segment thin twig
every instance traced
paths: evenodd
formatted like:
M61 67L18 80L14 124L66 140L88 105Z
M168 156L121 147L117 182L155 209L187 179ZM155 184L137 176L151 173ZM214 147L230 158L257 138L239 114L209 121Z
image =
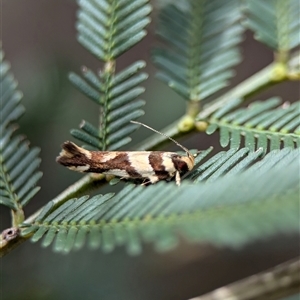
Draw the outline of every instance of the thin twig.
M287 296L300 293L300 260L297 258L281 264L267 271L254 275L242 280L226 286L217 289L205 295L190 299L191 300L234 300L232 299L241 300L270 300L281 299Z
M79 180L70 186L56 197L52 200L55 206L60 206L69 199L79 197L86 193L86 192L99 187L106 184L105 176L101 174L100 175L90 174L83 177ZM4 230L0 238L0 257L1 257L7 254L12 250L24 242L32 236L30 235L24 237L18 234L8 239L3 238L3 234L8 230ZM28 224L32 224L37 216L38 216L43 207L37 211L25 220L24 223Z
M92 174L88 174L70 186L65 190L53 199L51 200L55 205L56 206L60 206L68 200L72 198L80 197L88 191L90 191L103 185L106 184L105 176L101 174L99 175ZM36 212L25 220L24 223L29 224L31 224L39 214L42 209L42 208Z
M268 66L244 81L239 84L228 92L224 94L220 97L212 101L205 105L203 109L196 118L196 120L203 119L207 118L209 115L229 102L237 98L240 98L245 101L249 99L249 97L255 94L260 91L264 88L268 86L274 85L281 81L274 81L272 78L272 74L274 69L275 63L273 63ZM167 142L166 137L154 135L152 135L137 146L137 150L145 150L149 149L154 150ZM186 135L186 132L181 132L178 127L179 119L165 128L160 131L173 138L177 138L181 136Z
M229 102L235 99L239 98L245 101L255 94L256 94L266 87L274 85L290 79L291 75L295 73L299 76L299 72L300 50L299 52L294 53L287 64L288 68L287 71L286 76L282 76L281 80L275 80L276 70L278 63L274 62L252 76L248 78L229 91L218 98L212 101L205 105L203 110L199 113L196 119L203 119L207 117L212 113L222 107Z

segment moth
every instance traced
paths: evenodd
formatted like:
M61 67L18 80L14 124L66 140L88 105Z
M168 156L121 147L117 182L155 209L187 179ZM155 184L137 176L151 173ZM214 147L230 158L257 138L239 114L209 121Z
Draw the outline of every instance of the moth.
M132 121L130 122L141 125L155 132L165 136L185 151L186 155L180 155L174 152L154 151L91 151L84 149L69 141L65 142L62 146L62 150L56 160L59 163L72 170L82 172L101 173L107 175L112 175L123 178L144 180L143 185L150 183L155 183L161 180L171 179L175 176L176 183L179 187L181 180L181 176L194 168L194 156L190 153L188 149L183 146L170 137L140 122Z

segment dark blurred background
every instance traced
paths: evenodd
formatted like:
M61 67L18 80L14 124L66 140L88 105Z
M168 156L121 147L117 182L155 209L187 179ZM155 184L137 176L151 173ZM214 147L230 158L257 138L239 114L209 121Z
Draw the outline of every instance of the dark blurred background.
M41 249L40 245L26 242L0 261L0 275L1 299L178 299L185 299L202 293L273 266L299 254L298 238L294 236L277 236L264 241L258 241L241 249L234 250L213 248L207 245L189 245L183 241L177 249L163 254L156 253L150 245L146 245L143 254L137 257L128 257L123 247L106 256L100 251L91 251L87 249L65 256L54 253L49 249ZM103 65L97 60L76 41L75 23L77 6L75 0L1 0L1 40L6 59L11 63L13 72L24 95L23 104L26 108L26 113L21 119L19 133L25 134L33 145L41 148L43 178L40 183L42 189L26 208L27 217L45 204L81 176L65 169L55 163L55 158L60 150L61 142L71 139L70 128L77 128L81 120L85 119L95 124L98 118L96 105L79 93L69 82L67 76L70 71L78 73L83 65L98 71ZM149 28L148 36L130 51L118 59L116 67L120 70L139 59L147 61L146 71L151 75L144 85L147 89L142 98L148 101L145 108L146 114L140 121L160 129L179 118L185 111L185 102L166 86L154 78L155 69L151 62L150 55L151 48L157 43L154 31L158 7L156 1L152 1L154 10L151 16L154 21ZM237 68L237 77L232 80L232 87L267 65L272 61L272 52L265 46L253 40L251 32L247 32L242 46L245 59ZM298 82L281 84L252 98L262 100L275 95L282 96L285 101L294 101L299 99ZM183 144L200 149L204 149L217 142L218 136L208 137L203 134L186 140ZM0 206L1 230L10 226L9 211ZM143 130L133 135L134 140L128 148L152 133Z

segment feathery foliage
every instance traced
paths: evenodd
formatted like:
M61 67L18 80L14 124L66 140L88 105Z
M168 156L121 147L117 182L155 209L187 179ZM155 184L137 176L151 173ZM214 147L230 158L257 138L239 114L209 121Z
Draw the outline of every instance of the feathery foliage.
M1 84L0 107L0 196L0 204L4 205L10 208L15 212L22 211L22 207L26 205L39 190L40 188L34 186L43 174L37 170L40 163L40 158L38 158L39 148L29 148L29 142L22 136L13 134L17 128L15 123L24 112L24 108L20 103L22 96L21 92L17 90L17 83L10 70L10 66L8 62L4 61L4 54L2 50L0 52L0 68Z
M101 120L99 129L87 121L83 121L80 126L81 130L75 129L71 131L72 135L90 146L97 149L106 150L115 150L123 146L131 141L129 135L140 126L130 123L130 120L134 120L143 115L144 111L140 108L146 103L142 100L133 101L144 92L144 87L137 86L149 76L145 73L137 74L138 70L145 66L144 61L138 61L116 75L111 75L104 73L98 76L91 71L86 69L83 73L85 80L74 74L70 74L70 80L101 107ZM93 79L98 82L96 84L92 82Z
M187 7L180 7L175 4L166 5L160 13L157 33L166 43L166 47L155 49L153 59L154 63L161 69L156 76L167 84L186 100L199 101L204 99L216 92L228 84L228 79L234 76L234 72L232 68L241 61L238 45L242 40L243 27L238 22L241 17L237 0L224 1L212 0L205 0L203 1L186 1Z
M285 147L300 147L300 101L291 104L287 103L281 104L280 98L275 97L264 101L259 101L251 103L247 108L237 108L241 101L238 99L221 108L206 119L209 125L206 131L209 135L218 130L220 131L220 143L222 147L227 147L230 143L230 147L236 149L240 147L243 136L245 138L245 146L252 151L259 148L263 148L265 152L268 150L268 141L270 150L279 149L282 145Z
M81 130L73 129L70 133L75 137L93 148L104 150L115 150L122 147L131 141L130 134L138 128L139 125L128 123L144 114L144 111L140 108L146 103L142 100L132 101L144 92L144 88L140 87L139 84L148 78L146 73L138 73L140 69L144 68L146 64L144 61L138 61L117 74L115 74L115 59L133 46L145 36L146 32L144 28L150 21L148 15L151 10L148 0L120 1L93 0L95 1L78 0L80 8L78 15L78 20L77 24L78 34L78 40L82 45L99 59L105 62L104 69L97 74L85 67L82 70L82 78L76 74L71 73L69 77L72 83L84 94L99 105L101 109L100 115L101 120L98 128L87 121L83 121L80 126Z
M227 245L234 247L238 247L251 240L280 232L290 232L298 229L299 161L299 150L284 149L276 150L269 154L261 161L255 164L248 170L241 173L227 175L212 182L200 183L195 185L185 182L180 188L176 188L172 185L162 182L146 188L142 186L127 185L123 190L116 195L110 194L96 196L89 199L85 197L70 200L56 210L52 202L47 205L36 219L34 223L23 231L23 235L33 234L32 241L37 241L43 238L42 245L47 246L53 243L55 251L68 252L72 249L80 249L87 242L90 248L97 248L101 247L104 252L109 252L119 245L124 245L130 254L138 254L142 248L142 242L153 242L157 250L162 251L172 248L179 242L178 233L193 242L208 242L218 246ZM278 218L279 214L285 218Z
M78 21L76 26L78 31L78 40L82 45L99 59L106 62L113 60L129 49L141 40L146 35L145 26L151 22L148 16L151 11L151 6L148 4L149 0L77 0L80 9L78 15Z
M277 52L283 54L299 45L300 43L300 21L299 17L300 13L300 9L299 0L270 0L266 1L254 0L247 0L247 10L246 8L247 18L245 21L245 25L254 31L256 39L264 43Z
M13 217L12 228L4 230L0 236L0 256L7 253L20 243L30 238L34 242L41 241L44 247L52 245L55 251L65 253L87 246L92 249L101 249L105 253L110 252L118 246L124 246L130 255L141 253L144 243L151 242L158 251L164 251L175 247L182 237L191 242L210 244L217 246L239 247L245 244L277 234L299 232L299 223L300 163L299 158L300 134L300 103L282 103L278 97L261 102L255 102L244 108L240 108L242 102L258 92L282 81L299 79L299 55L292 61L290 53L300 43L299 0L226 0L181 0L180 5L174 1L164 7L159 15L158 34L165 43L161 48L155 49L153 59L160 70L157 76L187 101L187 113L180 121L170 125L166 131L168 136L177 137L195 129L211 134L220 130L220 142L223 147L230 145L230 150L220 152L209 158L212 147L196 156L194 169L184 176L181 187L163 181L149 186L135 185L130 181L117 193L100 194L93 197L82 195L99 182L96 176L85 176L51 201L43 208L25 220L22 208L40 188L32 188L42 173L36 171L39 161L37 149L29 150L24 138L14 135L14 123L24 111L20 103L21 96L1 54L1 104L0 127L1 131L0 148L0 203L11 208ZM100 108L99 124L95 126L86 121L81 122L80 130L72 130L71 134L93 149L114 150L121 148L130 141L129 135L139 126L129 123L144 114L142 108L145 101L136 99L145 91L140 85L149 75L140 72L145 66L145 62L137 61L117 73L116 60L145 36L145 27L150 21L149 15L151 8L148 0L77 0L79 6L77 28L79 42L103 64L100 71L95 72L86 67L82 67L82 75L71 73L68 79ZM275 62L217 99L212 99L215 93L221 90L235 74L233 68L241 61L239 47L244 29L239 23L241 19L240 4L246 4L245 25L255 32L255 37L275 51ZM141 144L141 148L157 147L167 138L163 136ZM196 118L202 106L204 99L206 103L196 122ZM286 273L280 277L286 279Z
M79 0L78 3L80 7L77 24L78 34L78 40L82 45L99 59L105 62L104 69L97 74L85 67L82 70L82 77L71 72L69 78L74 85L84 94L99 105L101 109L100 114L100 121L99 128L84 120L80 126L80 130L76 129L72 130L71 134L91 147L96 149L107 150L115 150L122 147L131 141L129 135L139 127L139 125L128 123L144 114L144 111L140 108L146 103L142 100L133 101L144 92L144 88L140 87L139 84L148 78L146 73L137 73L146 65L144 61L138 61L117 74L115 74L115 59L133 46L145 36L146 32L144 28L150 21L148 15L152 9L147 0L121 1L91 0L93 1Z
M258 149L257 151L253 152L250 151L249 148L243 148L239 149L231 149L227 151L221 151L216 154L204 163L190 172L186 177L196 182L205 181L209 182L214 180L222 176L229 174L236 174L244 170L256 161L263 153L262 149ZM203 152L206 153L207 151Z

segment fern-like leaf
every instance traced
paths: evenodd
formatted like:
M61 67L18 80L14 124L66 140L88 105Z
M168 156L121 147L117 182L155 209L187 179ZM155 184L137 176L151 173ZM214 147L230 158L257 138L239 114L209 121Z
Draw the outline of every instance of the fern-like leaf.
M258 158L262 156L263 153L262 148L252 153L249 148L242 148L240 149L231 149L226 152L224 151L219 152L211 158L204 163L199 166L189 173L187 177L195 182L199 182L204 181L210 182L215 180L222 176L225 176L229 174L236 174L244 170L252 164L257 161Z
M138 128L138 125L130 123L131 120L135 120L145 113L141 108L145 103L143 100L132 101L144 92L144 88L138 86L149 76L145 73L137 73L146 65L144 61L138 61L117 74L115 74L115 59L142 39L146 35L145 27L150 21L148 15L152 9L147 0L135 0L131 1L127 0L118 1L96 0L89 1L83 0L79 0L78 3L80 7L77 25L79 42L100 59L105 62L104 68L97 74L91 70L85 67L82 70L82 77L72 72L69 77L70 81L84 94L99 105L101 109L99 126L95 126L84 120L80 126L80 130L76 129L70 131L72 135L82 141L90 147L94 149L107 150L115 150L122 147L131 141L130 134Z
M247 13L248 17L245 22L246 26L253 30L255 33L255 38L267 45L277 52L285 52L294 48L300 44L300 21L299 17L300 13L300 9L299 0L270 0L266 1L254 0L247 0Z
M178 233L193 242L209 242L218 246L227 245L233 247L238 247L251 240L282 232L292 232L298 230L299 223L298 208L299 184L299 150L284 149L275 151L248 170L237 175L233 174L217 179L212 183L184 184L179 188L163 182L148 187L128 185L115 196L111 194L96 196L88 200L84 197L67 201L61 208L54 209L51 203L42 211L33 224L23 230L22 235L33 234L32 240L37 241L43 238L43 247L52 244L56 251L68 252L72 249L80 249L86 242L92 249L101 247L104 252L112 251L117 245L124 245L130 254L141 253L143 241L154 243L157 250L162 251L172 248L178 244ZM280 214L280 218L273 217Z
M4 54L0 50L0 76L1 84L0 107L0 195L0 204L7 206L16 212L22 209L38 191L40 187L34 187L42 175L37 169L40 163L40 158L38 158L39 148L29 148L29 142L22 136L13 134L17 128L15 123L24 112L24 108L20 103L22 96L21 92L17 90L17 83L10 71L10 65L4 60Z
M145 113L141 108L146 102L142 100L133 101L144 92L144 88L138 85L149 76L145 73L138 74L138 71L145 66L145 62L141 61L137 61L127 68L116 75L108 76L105 74L98 75L84 67L83 73L84 79L72 72L69 77L72 83L82 91L86 95L97 103L101 108L101 123L99 129L87 121L83 121L80 126L80 130L74 129L70 132L73 136L95 149L108 150L115 150L122 147L131 141L129 135L140 126L129 122L136 119Z
M207 133L211 134L218 130L220 131L220 143L223 148L230 144L230 148L240 148L242 137L244 137L246 146L252 151L259 148L263 148L265 152L268 150L268 141L270 150L278 149L282 146L295 148L300 146L300 101L291 104L285 103L279 106L282 101L278 98L274 97L262 102L254 102L246 108L236 108L242 101L236 100L225 106L205 120L210 124L207 129Z
M148 0L77 0L79 7L77 27L78 33L78 39L81 44L98 58L103 61L109 61L114 59L139 42L146 34L145 27L151 20L148 16L151 11L151 7Z
M159 19L158 35L166 42L167 47L156 49L153 56L153 61L161 70L156 76L167 84L187 100L199 101L213 94L228 84L228 79L234 76L234 72L232 68L241 61L238 45L242 40L243 29L238 23L240 16L237 0L224 1L214 0L205 0L203 1L188 1L188 7L186 8L173 4L167 5L161 12Z

